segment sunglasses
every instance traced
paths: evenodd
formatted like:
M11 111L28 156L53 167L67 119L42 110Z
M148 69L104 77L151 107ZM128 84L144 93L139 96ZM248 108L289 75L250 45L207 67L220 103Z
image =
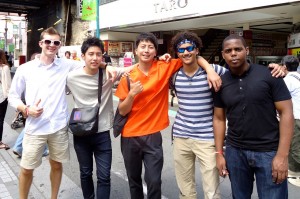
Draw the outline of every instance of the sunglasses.
M196 48L195 47L194 45L190 46L189 46L185 48L177 48L177 52L180 53L184 53L186 49L189 53L190 52L192 51Z
M55 46L59 46L61 43L61 41L55 40L56 41L50 40L45 40L47 39L41 41L43 42L47 45L54 44Z

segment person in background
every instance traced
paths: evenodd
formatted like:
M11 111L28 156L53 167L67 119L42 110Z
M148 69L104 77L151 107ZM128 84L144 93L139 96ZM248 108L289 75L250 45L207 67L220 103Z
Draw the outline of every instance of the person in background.
M103 55L104 61L105 62L109 64L111 64L112 63L111 58L107 53L107 51L105 51Z
M163 166L163 157L162 138L161 131L169 125L168 108L168 82L173 73L177 71L182 65L181 59L173 59L168 63L154 60L157 54L158 45L157 38L151 33L141 33L136 40L136 54L139 58L139 62L130 73L130 90L128 90L127 78L122 78L115 94L120 99L118 107L121 115L130 114L122 132L121 143L121 148L129 183L131 199L140 199L144 198L143 188L141 176L143 163L144 163L145 173L144 178L147 185L147 198L156 199L161 199L161 174ZM220 79L204 58L200 57L198 59L200 65L204 67L209 73L213 75L215 79L214 86L217 87L221 84Z
M13 65L14 57L12 53L13 52L9 52L8 57L9 55L8 60L8 62L10 69Z
M5 56L6 62L8 62L9 56L7 51L5 51Z
M285 77L284 80L290 93L292 97L293 106L294 122L294 134L293 136L288 159L289 163L289 169L288 174L290 178L287 180L292 184L300 187L300 72L297 72L297 68L299 65L299 59L292 55L288 55L284 57L283 57L281 65L282 64L287 70L287 72Z
M249 64L246 60L249 50L243 37L232 34L224 39L222 45L222 55L229 67L229 71L221 76L222 82L222 86L219 92L215 93L214 100L214 110L213 125L216 149L216 159L219 175L224 177L229 174L231 185L232 195L234 199L250 199L253 192L253 182L256 182L258 197L264 199L288 199L287 179L288 169L288 155L293 132L294 121L293 114L291 96L282 78L275 78L270 74L269 69L264 66L253 64ZM225 158L223 150L226 126L226 117L228 122ZM277 112L279 113L280 121L277 120Z
M65 57L66 59L70 59L71 55L70 51L65 51Z
M23 141L23 149L22 158L20 163L21 167L19 177L19 198L24 199L28 198L30 187L32 183L34 169L40 166L42 162L42 156L45 144L47 143L49 148L49 154L51 190L51 199L58 198L58 194L61 181L63 168L62 163L69 160L69 140L67 126L68 114L65 90L67 76L70 71L83 68L81 62L56 57L58 51L61 46L60 35L52 26L42 32L40 38L39 45L42 51L40 55L37 55L35 59L26 63L16 71L8 97L10 103L12 107L22 112L27 117L25 127L25 133ZM26 106L21 99L21 95L26 90L25 96ZM113 79L115 74L112 67L110 71L108 66L106 70L111 72ZM103 64L101 67L105 67Z
M65 57L66 59L70 59L71 58L71 54L70 51L65 51ZM71 93L68 87L66 87L66 93L65 91L66 95L69 95Z
M80 59L77 55L77 51L76 50L72 50L71 53L71 59L78 61L80 61Z
M11 84L11 76L9 66L7 65L7 61L5 53L3 50L0 50L0 149L4 149L8 150L10 147L6 144L2 142L3 135L3 131L4 119L6 114L8 103L8 99L7 101L8 94Z

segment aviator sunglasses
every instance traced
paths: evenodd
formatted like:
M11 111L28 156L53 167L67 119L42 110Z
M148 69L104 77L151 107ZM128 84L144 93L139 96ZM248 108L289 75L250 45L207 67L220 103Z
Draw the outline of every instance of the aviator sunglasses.
M193 45L191 46L189 46L185 48L178 48L177 51L179 53L184 53L185 49L186 50L189 52L193 51L195 48L195 46Z
M46 39L41 41L43 42L47 45L50 45L51 43L55 45L55 46L59 46L61 43L61 41L56 40L52 41L54 40L48 40Z

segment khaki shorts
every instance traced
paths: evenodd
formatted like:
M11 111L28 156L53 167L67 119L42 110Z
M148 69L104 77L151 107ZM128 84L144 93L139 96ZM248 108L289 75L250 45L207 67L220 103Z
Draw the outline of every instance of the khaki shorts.
M44 135L32 135L24 134L23 143L23 149L21 161L20 166L26 169L34 169L41 165L42 161L42 155L44 151L45 144L48 143L49 153L50 159L62 163L67 161L70 159L69 142L69 138L68 134L67 127L66 127L52 134Z

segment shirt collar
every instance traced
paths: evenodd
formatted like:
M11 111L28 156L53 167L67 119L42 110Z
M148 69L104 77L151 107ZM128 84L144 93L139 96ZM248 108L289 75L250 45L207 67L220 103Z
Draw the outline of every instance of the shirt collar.
M234 74L230 72L231 76L237 78L239 78L246 77L252 69L252 64L249 64L249 68L241 75L239 76ZM227 69L230 71L230 68Z
M44 66L46 65L40 61L40 58L41 54L38 54L36 55L34 60L37 62L39 67ZM50 64L48 65L55 66L59 66L60 59L56 56L54 57L54 61Z

